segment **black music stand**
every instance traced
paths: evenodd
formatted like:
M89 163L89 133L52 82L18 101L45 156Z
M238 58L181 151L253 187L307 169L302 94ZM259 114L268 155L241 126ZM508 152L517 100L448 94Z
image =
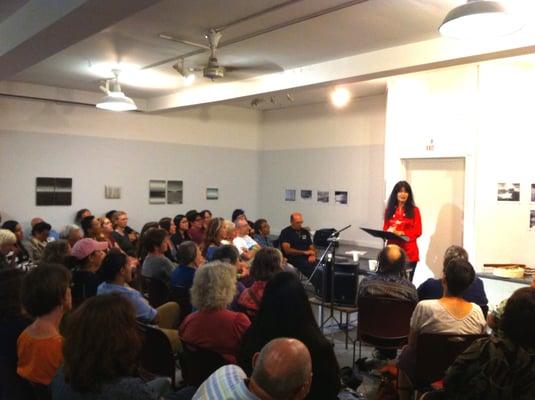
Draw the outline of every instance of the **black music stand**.
M378 230L367 228L361 227L359 228L372 236L383 240L383 247L385 246L387 241L390 240L396 241L394 240L399 240L407 242L410 240L407 236L401 236L389 231Z

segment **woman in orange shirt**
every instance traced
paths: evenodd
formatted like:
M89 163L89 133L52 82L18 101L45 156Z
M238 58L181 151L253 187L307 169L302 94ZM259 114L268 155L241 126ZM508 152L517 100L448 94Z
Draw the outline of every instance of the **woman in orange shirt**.
M71 309L70 273L65 267L55 264L44 264L34 269L24 278L22 286L22 304L27 313L34 317L35 321L22 332L17 341L17 350L18 360L17 371L18 375L31 382L45 385L49 385L53 377L63 361L62 348L63 339L59 332L59 326L64 313Z
M412 281L417 264L419 260L419 251L416 240L421 236L422 232L421 216L418 207L416 207L411 187L407 181L399 181L394 187L390 195L385 213L383 230L387 230L401 236L408 237L408 242L401 239L397 240L389 241L388 244L395 244L404 249L406 253L409 262L410 280Z

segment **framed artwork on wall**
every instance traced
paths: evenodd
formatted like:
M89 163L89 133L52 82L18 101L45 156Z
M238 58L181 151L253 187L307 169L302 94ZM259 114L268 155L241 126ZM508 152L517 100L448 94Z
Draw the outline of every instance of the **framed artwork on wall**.
M105 199L120 199L121 197L121 187L117 186L112 186L106 185L104 190L105 194Z
M285 192L285 201L290 201L295 202L296 200L296 190L294 189L286 189Z
M166 200L166 180L149 180L149 204L165 204Z
M520 183L513 183L503 182L497 184L497 201L502 202L520 202Z
M36 177L36 206L70 206L72 203L72 178L62 178L40 177Z
M334 198L335 204L346 205L348 204L348 192L346 191L335 191Z
M167 181L167 204L183 204L183 181L177 181L173 180L171 181Z
M217 188L206 188L206 200L218 200L219 196L219 189Z
M328 191L322 191L318 190L317 193L317 203L324 204L328 204L330 200L330 192Z

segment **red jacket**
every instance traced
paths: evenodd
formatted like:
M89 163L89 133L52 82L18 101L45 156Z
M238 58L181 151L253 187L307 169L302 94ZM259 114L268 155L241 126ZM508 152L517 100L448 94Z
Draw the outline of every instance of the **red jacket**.
M393 226L398 231L402 231L409 239L408 243L402 240L388 241L388 244L396 244L405 250L409 262L419 262L419 252L416 240L422 233L421 216L418 208L414 206L414 215L412 219L405 216L405 210L397 208L395 212L392 216L387 216L385 212L385 218L383 230L387 230Z

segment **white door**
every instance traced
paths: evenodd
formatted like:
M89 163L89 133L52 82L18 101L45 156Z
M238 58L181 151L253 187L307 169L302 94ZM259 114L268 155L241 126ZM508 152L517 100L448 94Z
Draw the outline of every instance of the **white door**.
M438 158L434 159L410 159L404 160L406 179L412 186L415 202L420 210L422 218L422 235L418 240L418 245L420 252L420 259L413 282L417 286L431 276L440 277L442 272L442 263L444 251L451 245L463 245L464 197L465 163L464 158Z

